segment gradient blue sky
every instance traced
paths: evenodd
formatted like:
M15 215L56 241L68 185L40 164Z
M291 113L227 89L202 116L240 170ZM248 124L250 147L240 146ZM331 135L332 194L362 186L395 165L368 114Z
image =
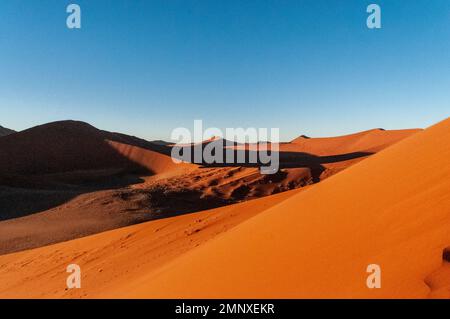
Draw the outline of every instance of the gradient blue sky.
M1 0L0 5L0 125L18 130L51 121L66 119L83 120L103 129L127 133L150 139L168 139L173 128L181 126L192 128L194 119L203 119L208 127L280 127L283 141L301 135L324 136L343 134L376 127L393 128L425 127L450 116L450 0L390 0L386 1L342 0L278 1L248 0L201 0L71 0ZM369 30L366 26L366 6L377 2L382 8L382 30ZM82 11L82 30L66 29L66 6L71 3L80 4Z

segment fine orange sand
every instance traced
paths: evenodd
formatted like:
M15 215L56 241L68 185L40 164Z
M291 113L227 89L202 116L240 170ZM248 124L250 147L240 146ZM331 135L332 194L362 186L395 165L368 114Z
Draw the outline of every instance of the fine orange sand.
M350 298L358 297L371 298L409 298L449 296L450 281L443 259L443 250L450 245L450 119L413 136L273 207L242 224L221 237L183 256L155 272L144 274L137 280L119 288L123 296L143 297L202 298ZM379 264L382 272L382 289L368 289L366 285L366 267L370 264ZM434 296L433 286L427 285L440 269L445 274L440 276L446 280L439 285L440 292Z
M79 239L31 250L0 256L0 298L73 298L122 297L115 290L131 281L138 280L145 273L157 269L169 261L225 232L240 223L303 190L298 189L255 200L223 207L207 211L158 220L138 225L126 227ZM80 264L82 271L82 289L66 290L66 266L72 263Z
M447 260L443 260L443 250L450 246L450 164L450 119L418 133L386 149L315 185L243 203L202 212L149 222L32 250L0 256L0 297L74 298L123 297L156 298L307 298L366 297L370 298L429 297L449 297L450 273ZM78 263L82 269L82 289L65 291L65 267L70 263ZM368 289L366 285L366 267L370 264L379 264L382 271L382 289ZM353 152L351 146L344 152Z

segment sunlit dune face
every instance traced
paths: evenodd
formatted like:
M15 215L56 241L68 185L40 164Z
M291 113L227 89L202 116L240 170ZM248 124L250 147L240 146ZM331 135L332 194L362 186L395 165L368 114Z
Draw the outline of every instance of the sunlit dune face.
M103 139L107 146L120 156L150 172L134 181L127 175L127 185L80 194L62 204L41 212L0 222L3 249L8 249L13 241L22 251L0 256L0 297L41 297L88 298L109 297L168 298L230 298L445 297L448 285L447 249L450 239L447 234L450 201L448 193L450 172L446 161L450 152L440 141L450 140L449 121L422 132L416 130L394 131L374 130L337 138L300 138L290 143L279 143L281 167L279 174L263 176L256 167L224 166L206 166L187 163L177 166L168 155L166 144L157 147L119 139ZM66 265L77 263L83 271L83 287L79 290L65 289ZM381 289L369 289L366 283L369 264L377 264L383 273ZM19 236L24 231L36 237L34 249L26 249L30 243ZM14 187L9 187L7 195L14 196ZM138 225L122 227L146 220L151 221ZM50 245L55 238L65 242ZM67 217L77 222L66 223ZM37 190L29 189L30 196ZM107 170L101 174L112 174ZM252 145L239 145L248 148Z

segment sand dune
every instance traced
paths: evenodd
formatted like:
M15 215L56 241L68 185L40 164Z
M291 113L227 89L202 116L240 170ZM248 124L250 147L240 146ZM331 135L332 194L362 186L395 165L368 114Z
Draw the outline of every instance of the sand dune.
M316 185L218 209L149 222L46 247L0 256L0 297L95 297L226 298L370 297L446 297L449 285L448 257L450 216L450 168L448 164L450 153L450 118L383 151ZM73 262L80 264L83 271L83 288L78 290L65 290L65 266ZM366 288L366 267L370 264L379 264L382 270L382 289Z
M339 154L357 152L376 152L405 138L413 134L421 131L421 129L389 130L376 129L370 130L348 135L336 137L318 138L311 138L303 135L293 140L288 144L284 146L287 149L294 149L298 151L306 152L318 155L331 154Z
M0 254L44 245L88 235L153 219L152 211L148 201L151 195L136 193L128 186L145 181L139 176L171 176L177 173L185 173L198 166L187 164L176 165L169 156L162 153L168 149L131 136L99 130L86 123L74 121L62 121L39 126L11 135L3 137L0 142L0 222Z
M364 159L377 151L363 152L365 148L384 147L414 133L415 131L387 131L364 138L369 133L363 132L354 136L325 139L325 145L319 155L308 153L309 149L302 144L284 143L280 145L280 170L274 175L261 175L258 165L199 165L187 163L175 164L170 157L170 146L166 143L153 143L127 135L102 131L86 123L74 121L62 121L43 125L3 138L0 142L0 255L68 240L146 221L200 211L266 196L314 184ZM311 143L319 150L321 140L310 139ZM237 144L236 148L248 149L249 145ZM201 144L221 142L215 138Z
M265 211L204 246L188 253L156 272L143 274L141 278L119 288L124 296L188 298L201 297L239 298L366 297L428 297L433 288L427 285L426 279L443 265L443 249L450 244L449 228L450 224L450 167L447 162L450 155L450 119L395 145L333 177ZM379 264L382 270L382 289L368 289L366 285L366 267L370 264Z
M158 146L145 141L129 136L99 130L86 123L74 121L60 121L38 126L0 139L0 159L1 175L36 175L51 174L75 171L115 168L132 169L143 169L153 173L160 170L160 167L166 165L160 163L161 161L172 162L169 156L162 157L155 154ZM141 148L141 154L132 158L126 158L127 152L117 152L117 149L123 150L122 144L134 146L134 152L128 151L131 155L135 154L137 148ZM145 159L146 155L151 159Z
M285 200L302 190L293 190L261 199L219 208L212 210L149 222L54 245L12 254L0 256L0 298L80 298L117 297L117 293L109 293L109 289L116 288L138 278L144 273L154 270L192 249L200 246L264 210ZM66 268L69 263L78 263L83 269L83 289L69 290L65 289Z
M184 163L174 163L170 157L164 154L158 153L158 152L135 146L128 144L120 143L113 141L108 141L109 145L110 145L120 154L126 158L146 168L154 174L161 174L170 172L175 173L188 172L193 170L198 167L194 164Z

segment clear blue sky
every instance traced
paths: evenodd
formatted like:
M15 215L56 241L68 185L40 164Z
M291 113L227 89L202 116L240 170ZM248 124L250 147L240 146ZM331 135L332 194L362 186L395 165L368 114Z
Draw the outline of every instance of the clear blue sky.
M425 127L450 116L450 0L390 0L386 1L344 0L274 1L254 0L132 0L39 0L0 0L0 125L19 130L54 120L69 119L83 120L103 129L127 133L150 139L168 139L173 128L181 126L191 128L195 119L203 119L208 127L279 127L284 141L300 135L323 136L342 134L376 127L393 128ZM382 30L369 30L366 26L366 6L376 2L382 7ZM66 29L66 6L71 3L80 4L82 11L82 30Z

